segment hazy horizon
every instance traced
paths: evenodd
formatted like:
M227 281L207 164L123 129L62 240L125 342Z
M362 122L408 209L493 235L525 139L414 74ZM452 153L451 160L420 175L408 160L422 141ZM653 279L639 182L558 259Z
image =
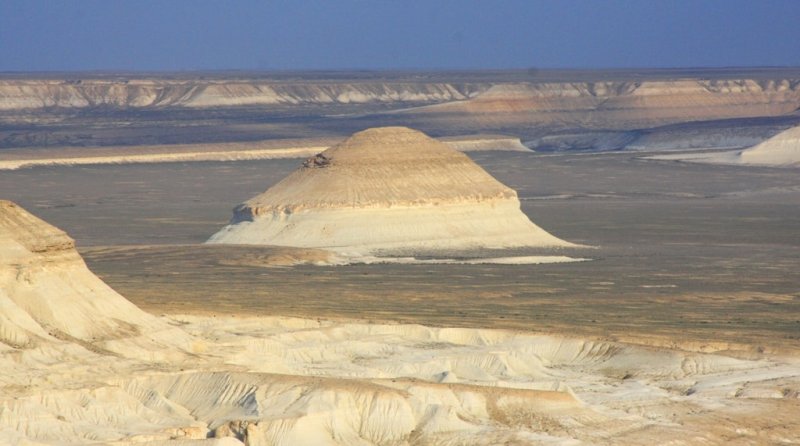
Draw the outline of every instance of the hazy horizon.
M480 1L398 2L339 1L265 2L249 0L232 3L181 0L164 3L148 0L137 2L87 0L74 3L37 0L0 3L0 72L138 71L169 72L196 71L393 71L549 69L800 67L800 27L795 26L800 14L800 1L774 0L756 3L742 0L718 1L671 1L629 2L621 0L508 1L496 4Z

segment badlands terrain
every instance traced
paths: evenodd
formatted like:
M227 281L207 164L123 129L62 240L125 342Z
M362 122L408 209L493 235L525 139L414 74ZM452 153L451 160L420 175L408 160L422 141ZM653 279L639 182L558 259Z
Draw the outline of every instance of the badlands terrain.
M180 314L158 317L144 313L100 281L86 268L68 236L10 202L0 202L0 250L3 254L0 296L3 310L1 359L4 370L0 440L12 444L450 444L560 444L578 442L611 444L652 443L669 437L679 442L791 442L798 428L798 360L795 356L748 352L747 357L638 346L629 343L483 328L437 328L414 324L365 323L243 314L214 317Z
M0 444L347 444L797 444L800 433L800 295L797 271L800 264L800 189L795 150L800 69L549 71L458 73L281 73L2 75L0 85L0 200L0 233ZM469 196L446 165L485 173L493 191L511 191L523 217L565 244L438 250L405 262L349 261L323 244L284 246L204 243L231 221L231 210L240 203L268 204L302 190L296 186L272 195L324 150L369 127L411 126L466 153L449 152L435 178L443 198ZM416 156L384 142L387 167L397 158L408 167ZM325 185L295 197L304 204L332 200ZM576 262L518 264L498 259L545 258L582 259ZM694 163L696 156L737 162Z

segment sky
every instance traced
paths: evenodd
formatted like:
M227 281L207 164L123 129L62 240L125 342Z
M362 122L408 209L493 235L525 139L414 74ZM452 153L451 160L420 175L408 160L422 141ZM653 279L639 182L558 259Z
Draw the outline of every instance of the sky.
M298 70L387 70L669 67L800 66L800 0L423 0L419 1L341 0L219 0L0 0L0 71L89 71Z

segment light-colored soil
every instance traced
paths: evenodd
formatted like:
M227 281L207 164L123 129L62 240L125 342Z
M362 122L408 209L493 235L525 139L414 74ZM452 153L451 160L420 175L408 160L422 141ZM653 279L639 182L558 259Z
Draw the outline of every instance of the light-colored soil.
M210 301L219 315L253 312L263 315L284 315L479 327L515 328L556 333L580 333L602 338L647 339L647 343L667 345L678 332L688 348L738 346L748 351L798 349L800 329L796 273L799 255L796 233L800 220L800 185L795 174L782 170L637 161L632 154L557 156L488 153L474 156L491 174L520 192L524 211L540 225L569 240L598 247L591 251L555 253L594 259L590 262L541 265L367 265L340 267L265 268L224 251L199 251L191 246L155 248L149 245L200 244L228 220L232 205L258 193L298 166L296 160L176 165L107 166L76 168L43 168L3 173L0 186L36 213L69 230L92 269L136 304L156 313L207 312ZM243 257L262 258L273 255L250 253ZM539 252L515 252L519 255L554 254Z
M69 237L11 202L0 201L0 385L0 442L20 444L80 443L241 445L294 444L470 444L587 442L609 444L649 443L668 436L679 441L717 443L734 437L744 442L790 443L798 430L799 358L791 351L741 350L737 346L703 345L694 350L718 350L716 354L687 351L683 336L672 336L673 344L653 348L613 340L534 334L529 331L424 326L419 324L353 323L328 320L257 316L255 311L242 310L233 316L174 314L159 318L141 311L94 276L81 261ZM154 246L137 248L147 254L143 264L165 256L175 261L194 247L193 258L218 258L220 267L292 268L293 263L327 261L319 251L247 246L221 253L216 246ZM131 248L95 249L97 253L126 256ZM219 304L207 301L204 308L213 310Z

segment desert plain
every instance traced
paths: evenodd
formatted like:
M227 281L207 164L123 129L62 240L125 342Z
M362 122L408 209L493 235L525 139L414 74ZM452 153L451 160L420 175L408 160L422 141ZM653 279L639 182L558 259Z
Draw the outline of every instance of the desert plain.
M173 75L5 76L0 87L0 196L68 234L89 269L124 298L146 312L97 336L92 328L40 342L4 342L0 440L17 444L792 444L800 442L800 182L791 143L781 142L780 165L694 162L698 157L728 159L800 125L800 71L788 69L730 70L682 70L438 73L334 73ZM204 244L231 219L231 209L278 183L313 155L363 129L390 125L417 128L466 152L477 165L517 193L522 212L540 228L577 246L427 252L402 261L338 262L327 250L303 247ZM43 328L71 323L65 316L22 305ZM576 261L518 264L490 259L565 257ZM59 272L59 262L31 263L45 277ZM22 302L21 286L10 281L0 291ZM0 263L17 282L21 263Z

